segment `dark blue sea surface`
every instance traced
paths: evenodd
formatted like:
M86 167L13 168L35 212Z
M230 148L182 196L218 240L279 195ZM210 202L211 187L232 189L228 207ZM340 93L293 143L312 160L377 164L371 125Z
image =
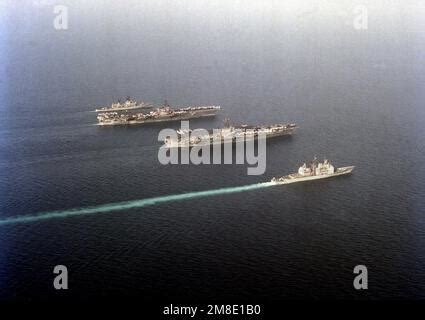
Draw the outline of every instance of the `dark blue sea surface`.
M53 1L4 1L0 15L0 220L8 217L226 187L241 186L270 180L273 176L291 173L315 155L328 158L337 166L356 165L352 176L167 203L129 210L5 225L0 225L0 299L47 299L59 295L53 287L53 267L62 263L69 269L69 291L59 294L81 299L117 296L126 297L221 299L345 298L350 299L425 298L425 150L424 146L425 126L425 9L416 1L396 1L385 7L366 0L369 11L368 30L356 30L351 23L355 1L299 2L257 1L124 1L62 1L69 9L68 30L58 31L53 28ZM179 123L121 127L97 127L94 108L127 96L160 104L166 98L171 105L221 105L222 109L215 118L191 120L191 128L216 128L226 116L236 123L263 124L292 121L300 125L294 137L269 140L267 144L267 168L263 176L247 176L247 165L161 165L158 160L158 133L163 127L178 128ZM369 272L369 290L353 290L353 267L366 264Z

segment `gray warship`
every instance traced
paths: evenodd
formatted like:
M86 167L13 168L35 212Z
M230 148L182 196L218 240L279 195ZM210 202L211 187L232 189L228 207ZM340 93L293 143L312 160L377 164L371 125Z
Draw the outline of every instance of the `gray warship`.
M334 177L349 174L352 172L355 167L351 166L336 168L326 159L322 163L318 161L316 157L311 162L308 166L305 162L299 169L297 173L293 173L288 175L276 178L277 177L272 178L271 182L278 185L281 184L288 184L298 182L314 180Z
M103 113L132 110L139 109L148 109L153 107L153 105L149 103L142 102L138 102L134 100L133 100L129 97L127 97L125 101L126 102L120 103L122 102L118 100L118 102L114 103L107 107L101 107L94 110L94 112Z
M147 113L139 112L141 113L131 113L126 110L123 112L111 111L113 112L102 112L97 115L98 125L104 126L111 125L125 125L140 124L171 121L186 120L195 118L215 116L220 109L220 106L192 106L177 108L171 108L166 102L163 106L159 107L154 110Z
M261 136L268 138L288 135L292 135L297 127L297 125L293 123L281 124L276 124L260 126L241 125L237 126L231 126L228 121L224 128L215 129L207 131L205 135L202 136L198 135L191 135L192 130L177 130L177 137L167 137L164 141L164 147L173 148L191 147L198 146L210 145L228 143L232 143L238 141L238 138L242 138L244 141L256 139Z

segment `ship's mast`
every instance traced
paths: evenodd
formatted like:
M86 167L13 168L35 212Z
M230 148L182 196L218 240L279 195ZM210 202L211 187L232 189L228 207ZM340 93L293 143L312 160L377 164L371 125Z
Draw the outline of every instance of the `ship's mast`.
M317 166L317 162L318 162L316 155L315 154L314 158L311 163L311 168L310 166L312 173L312 175L315 175L316 174L316 170L315 170Z

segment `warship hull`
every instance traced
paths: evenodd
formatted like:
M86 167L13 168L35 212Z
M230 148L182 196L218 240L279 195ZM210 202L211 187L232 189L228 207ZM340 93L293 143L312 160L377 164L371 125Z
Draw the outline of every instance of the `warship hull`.
M236 143L238 137L241 137L241 134L237 135L231 135L234 133L228 133L229 136L223 136L220 138L212 134L212 131L210 131L210 137L203 140L197 143L186 141L173 141L165 142L164 147L171 148L187 148L209 146L214 145L218 145L232 143ZM268 139L269 138L284 136L291 136L297 127L295 124L290 124L286 128L272 132L267 132L265 137ZM257 140L261 137L256 133L251 133L247 131L244 136L244 141L248 141Z
M184 114L159 116L150 118L139 119L130 117L125 119L114 119L99 121L96 125L103 126L126 125L146 124L151 123L162 122L177 121L186 120L204 117L210 117L215 116L218 110L214 109L212 110L203 110L188 112Z
M232 137L231 139L222 139L218 141L213 139L210 140L210 142L200 143L195 144L193 143L173 143L165 144L164 147L171 148L181 148L190 147L188 148L196 147L209 146L214 145L218 145L230 143L236 143L237 139L236 137ZM293 130L289 132L282 132L270 134L267 134L266 139L270 138L282 136L288 136L292 135L293 131ZM259 137L255 135L246 135L244 141L247 141L258 140Z
M129 107L122 106L124 107L110 108L106 108L96 109L93 111L91 112L98 112L96 113L103 112L110 112L123 111L141 109L149 109L153 108L153 105L138 105Z
M307 176L303 176L297 173L291 174L277 179L273 178L271 182L277 185L285 184L289 184L299 182L309 181L330 178L338 176L350 174L353 170L356 167L352 166L346 166L348 167L343 167L336 169L335 173L329 174L317 175Z

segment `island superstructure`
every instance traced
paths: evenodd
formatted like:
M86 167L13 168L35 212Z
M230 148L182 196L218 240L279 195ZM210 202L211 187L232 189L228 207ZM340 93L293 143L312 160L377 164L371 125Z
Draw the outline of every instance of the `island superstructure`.
M202 117L206 117L215 116L220 109L220 106L192 106L177 108L172 108L167 104L164 105L153 110L147 113L139 112L141 113L118 112L114 111L110 112L105 112L99 113L97 117L98 125L120 125L141 124L159 122L185 120Z
M315 157L308 166L305 162L299 169L297 173L293 173L288 175L276 178L277 177L272 178L271 182L275 184L288 184L298 182L314 180L328 178L343 175L350 174L355 167L351 166L336 168L326 159L321 163Z
M291 135L297 127L297 125L292 123L286 124L276 124L261 126L251 126L247 125L233 126L229 125L223 128L210 130L204 135L191 135L192 130L177 130L177 137L167 137L164 141L164 146L171 148L191 147L198 146L228 143L232 143L238 141L238 138L243 138L244 141L255 139L259 137L264 136L268 138L280 136Z

